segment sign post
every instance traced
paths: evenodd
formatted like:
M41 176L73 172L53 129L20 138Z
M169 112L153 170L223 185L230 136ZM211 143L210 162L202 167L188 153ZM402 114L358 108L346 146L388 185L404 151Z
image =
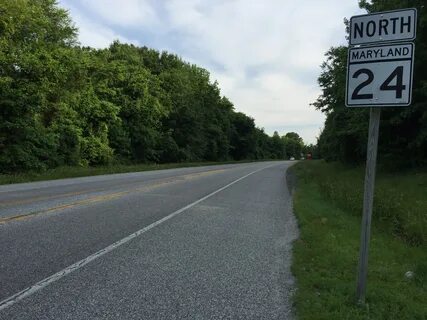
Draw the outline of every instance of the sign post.
M405 41L415 40L416 34L416 26L417 12L415 8L375 13L352 17L350 21L350 47L348 57L346 95L346 107L370 107L370 115L367 150L367 157L364 188L364 196L357 284L356 295L358 303L365 303L368 266L368 256L375 182L377 150L378 145L381 107L407 106L411 104L412 83L414 59L414 43Z
M370 236L374 191L376 167L377 149L379 136L380 116L381 109L372 107L370 109L370 117L368 138L366 170L365 174L364 195L362 222L360 246L359 258L358 275L356 295L358 301L363 303L365 300L366 284L367 280L368 252Z

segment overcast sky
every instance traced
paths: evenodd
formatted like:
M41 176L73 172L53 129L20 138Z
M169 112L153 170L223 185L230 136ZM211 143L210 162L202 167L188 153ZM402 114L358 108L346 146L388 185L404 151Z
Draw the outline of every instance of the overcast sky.
M362 12L357 5L357 0L160 0L59 0L60 5L68 9L79 31L79 40L82 45L100 48L107 47L115 39L125 42L175 53L184 59L207 69L211 74L212 81L217 80L223 94L233 102L237 111L241 111L254 118L258 127L263 127L270 135L276 130L282 135L290 131L296 131L309 143L314 143L323 125L324 116L309 105L321 92L316 82L324 56L329 47L346 43L343 19Z

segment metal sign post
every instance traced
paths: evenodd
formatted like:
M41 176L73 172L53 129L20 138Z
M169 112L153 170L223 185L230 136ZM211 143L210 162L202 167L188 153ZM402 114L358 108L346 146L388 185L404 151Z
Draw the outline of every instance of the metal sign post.
M401 41L415 40L416 34L416 25L417 13L416 9L404 9L394 11L382 12L352 17L350 21L350 46L356 46L349 49L347 70L346 103L347 107L370 107L370 117L367 150L367 157L364 190L364 196L357 285L356 296L359 303L365 303L368 266L368 254L374 194L376 167L377 149L379 137L380 115L380 107L407 106L411 104L412 83L414 59L414 43ZM370 46L366 44L376 44L376 46Z
M377 149L379 136L380 116L381 109L372 107L370 109L370 117L368 138L366 170L365 174L364 195L363 210L361 234L359 260L358 272L357 289L356 295L358 302L365 302L365 297L367 276L368 260L368 252L370 236L371 223L373 203L376 167Z

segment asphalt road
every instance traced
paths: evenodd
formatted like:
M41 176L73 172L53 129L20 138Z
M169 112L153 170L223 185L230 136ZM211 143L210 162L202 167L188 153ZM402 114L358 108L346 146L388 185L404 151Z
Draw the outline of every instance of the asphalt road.
M262 162L256 163L187 168L92 177L0 186L0 319L261 319L292 319L290 296L294 288L294 281L290 272L292 241L297 237L297 229L284 173L291 162Z

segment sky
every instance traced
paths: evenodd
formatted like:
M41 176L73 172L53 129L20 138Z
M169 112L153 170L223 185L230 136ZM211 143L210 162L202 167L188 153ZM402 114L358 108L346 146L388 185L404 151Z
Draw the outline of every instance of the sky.
M325 53L331 46L346 45L344 19L365 12L358 8L356 0L83 0L60 0L59 5L68 9L75 24L79 29L79 40L82 45L105 49L114 40L152 48L177 54L186 61L197 64L210 72L212 81L217 80L222 93L232 101L236 109L254 118L257 126L264 129L270 135L277 130L281 136L290 131L298 132L306 143L315 143L324 122L324 115L309 105L322 93L317 83Z

